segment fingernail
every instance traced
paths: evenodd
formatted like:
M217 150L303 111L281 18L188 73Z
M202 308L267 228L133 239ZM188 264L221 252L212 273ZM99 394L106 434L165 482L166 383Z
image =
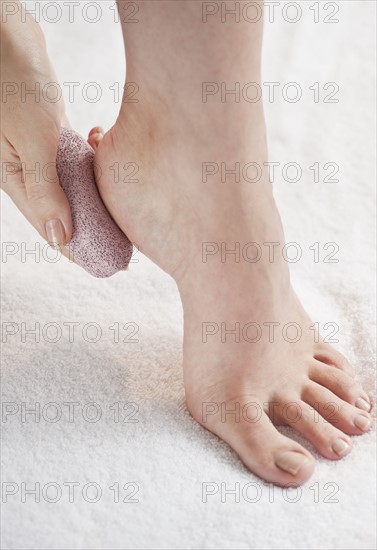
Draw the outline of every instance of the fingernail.
M104 134L104 131L102 127L100 126L96 126L98 127L95 127L90 131L89 136L90 136L97 133L100 134Z
M294 475L298 473L302 466L309 462L309 458L301 453L294 451L290 452L289 451L282 454L276 459L275 464L281 469Z
M343 456L348 453L351 449L351 446L345 440L338 438L333 442L332 446L332 450L339 456Z
M371 420L362 415L357 415L354 420L354 425L358 428L363 431L368 431L369 428L371 424Z
M370 408L370 403L369 403L365 400L366 399L359 397L355 403L356 407L357 407L366 411L369 412Z
M46 222L45 226L47 237L48 243L52 246L60 245L65 243L65 233L64 228L62 222L58 219L53 219Z

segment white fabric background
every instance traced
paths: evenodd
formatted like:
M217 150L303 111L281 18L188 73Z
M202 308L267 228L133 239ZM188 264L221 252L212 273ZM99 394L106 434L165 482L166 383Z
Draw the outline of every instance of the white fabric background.
M19 492L3 504L2 545L9 549L124 549L139 548L374 549L375 475L374 433L354 439L354 452L341 462L330 462L317 455L317 470L293 503L295 494L270 489L244 468L232 449L194 422L185 409L181 367L182 312L175 284L145 258L109 280L97 280L64 259L55 264L29 255L24 263L20 252L2 260L2 321L18 323L20 331L3 344L3 401L31 404L59 403L64 415L56 424L44 420L22 422L20 412L3 421L3 482L47 484L74 481L81 485L73 503L69 503L67 489L58 503L36 502L29 496L24 504ZM287 241L300 243L303 258L291 266L295 285L307 309L318 323L334 322L340 325L338 348L349 356L367 390L373 392L374 313L373 309L374 205L374 67L375 1L341 1L338 24L315 24L307 2L302 3L303 17L294 25L283 20L280 6L274 24L266 23L263 81L294 82L302 84L303 98L296 104L279 99L266 105L271 160L283 163L297 161L305 171L298 183L287 183L278 172L274 188L285 226ZM93 25L84 21L79 10L75 22L43 23L49 48L61 82L78 81L80 95L86 82L97 81L104 92L99 103L89 103L78 97L67 105L73 127L84 135L96 123L110 128L119 110L108 87L117 81L123 84L124 66L120 27L113 23L112 2L100 2L103 18ZM3 194L2 241L29 248L42 241ZM202 502L202 482L225 483L229 486L259 483L260 501L252 503L229 496L221 503L220 492ZM55 345L42 335L39 344L31 337L21 341L21 322L29 328L35 323L59 323L64 333ZM315 103L309 87L315 83L337 82L340 88L338 104ZM310 165L332 161L340 165L339 183L314 183ZM115 502L109 486L115 483L139 483L138 503L129 503ZM313 262L312 243L337 242L339 263ZM115 343L110 326L131 322L139 324L138 343ZM139 410L136 423L114 422L112 403L137 403ZM81 488L90 481L100 484L103 495L97 503L87 503L81 496ZM97 343L86 343L81 331L86 323L98 323L103 335ZM92 401L102 408L102 418L94 424L83 419L82 408ZM80 322L74 343L69 343L67 322ZM69 422L66 402L79 402L73 422ZM335 502L324 502L336 486ZM319 487L319 502L315 502L315 487Z

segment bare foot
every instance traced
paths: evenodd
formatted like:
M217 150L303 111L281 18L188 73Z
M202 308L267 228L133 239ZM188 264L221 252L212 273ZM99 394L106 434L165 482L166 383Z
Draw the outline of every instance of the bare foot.
M261 31L256 29L247 50L250 30L239 25L231 39L232 27L201 26L196 21L195 3L158 2L158 7L152 2L147 5L152 34L140 38L137 30L126 28L131 51L128 80L140 84L140 102L123 105L117 122L99 144L96 155L101 174L98 184L103 200L116 222L140 250L175 279L181 295L184 312L184 374L187 405L193 417L232 446L249 469L267 481L283 485L304 483L314 471L314 458L304 447L279 432L274 425L287 424L306 437L324 457L335 460L350 452L352 445L349 435L359 435L369 430L371 405L366 393L353 377L352 368L344 357L317 335L309 318L291 287L287 264L278 253L272 263L265 253L259 261L250 261L254 251L236 261L234 254L204 253L209 242L220 250L223 242L228 251L240 243L241 248L250 243L284 243L284 236L270 183L264 178L255 183L202 181L203 162L247 163L268 161L262 104L204 103L195 96L216 64L216 76L221 81L223 71L232 77L236 64L240 73L251 70L253 81L258 81ZM245 55L235 64L229 48L242 46ZM155 77L150 80L143 56L147 58ZM156 52L153 32L159 33L159 47ZM171 14L176 24L167 32ZM174 42L177 46L172 55L170 44ZM192 72L186 68L192 58Z
M285 242L279 218L267 181L241 198L234 197L235 189L220 195L213 204L213 189L204 188L196 170L202 156L193 161L194 154L182 147L184 156L180 158L173 144L164 140L164 151L154 150L152 142L138 149L139 142L129 138L139 133L127 119L127 132L119 122L105 137L98 148L96 160L104 174L98 183L103 200L120 227L145 254L175 278L182 297L184 312L184 372L187 406L196 420L230 444L249 468L265 480L281 484L304 482L313 472L314 459L306 449L277 430L273 424L288 424L309 440L322 455L330 459L339 459L351 451L352 443L348 436L361 434L370 428L369 397L354 379L351 366L341 354L318 338L310 320L292 289L286 262L277 260L271 263L262 259L254 264L243 259L237 263L232 254L222 258L220 253L203 256L204 243L227 243L228 249L235 248L235 243ZM115 162L127 167L123 172L129 174L129 162L139 165L138 182L114 182L109 173ZM194 164L191 175L187 158Z

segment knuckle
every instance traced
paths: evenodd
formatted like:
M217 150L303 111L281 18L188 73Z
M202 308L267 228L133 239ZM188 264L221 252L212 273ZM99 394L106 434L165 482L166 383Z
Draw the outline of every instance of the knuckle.
M301 408L300 406L300 420L302 420L305 424L309 424L312 420L313 418L313 414L311 410L307 407L302 406Z
M35 184L27 186L27 195L29 200L34 203L42 204L46 202L49 198L49 194L48 190L45 185L39 184Z

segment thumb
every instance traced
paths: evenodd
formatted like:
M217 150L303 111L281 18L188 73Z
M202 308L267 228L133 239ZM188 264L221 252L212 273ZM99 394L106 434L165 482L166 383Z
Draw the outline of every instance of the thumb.
M59 135L55 135L41 143L37 141L28 144L25 150L18 151L21 159L23 182L25 186L27 205L33 213L38 225L37 229L40 233L50 244L61 245L70 241L72 234L72 221L70 208L68 200L59 182L56 166L56 159L59 142Z

